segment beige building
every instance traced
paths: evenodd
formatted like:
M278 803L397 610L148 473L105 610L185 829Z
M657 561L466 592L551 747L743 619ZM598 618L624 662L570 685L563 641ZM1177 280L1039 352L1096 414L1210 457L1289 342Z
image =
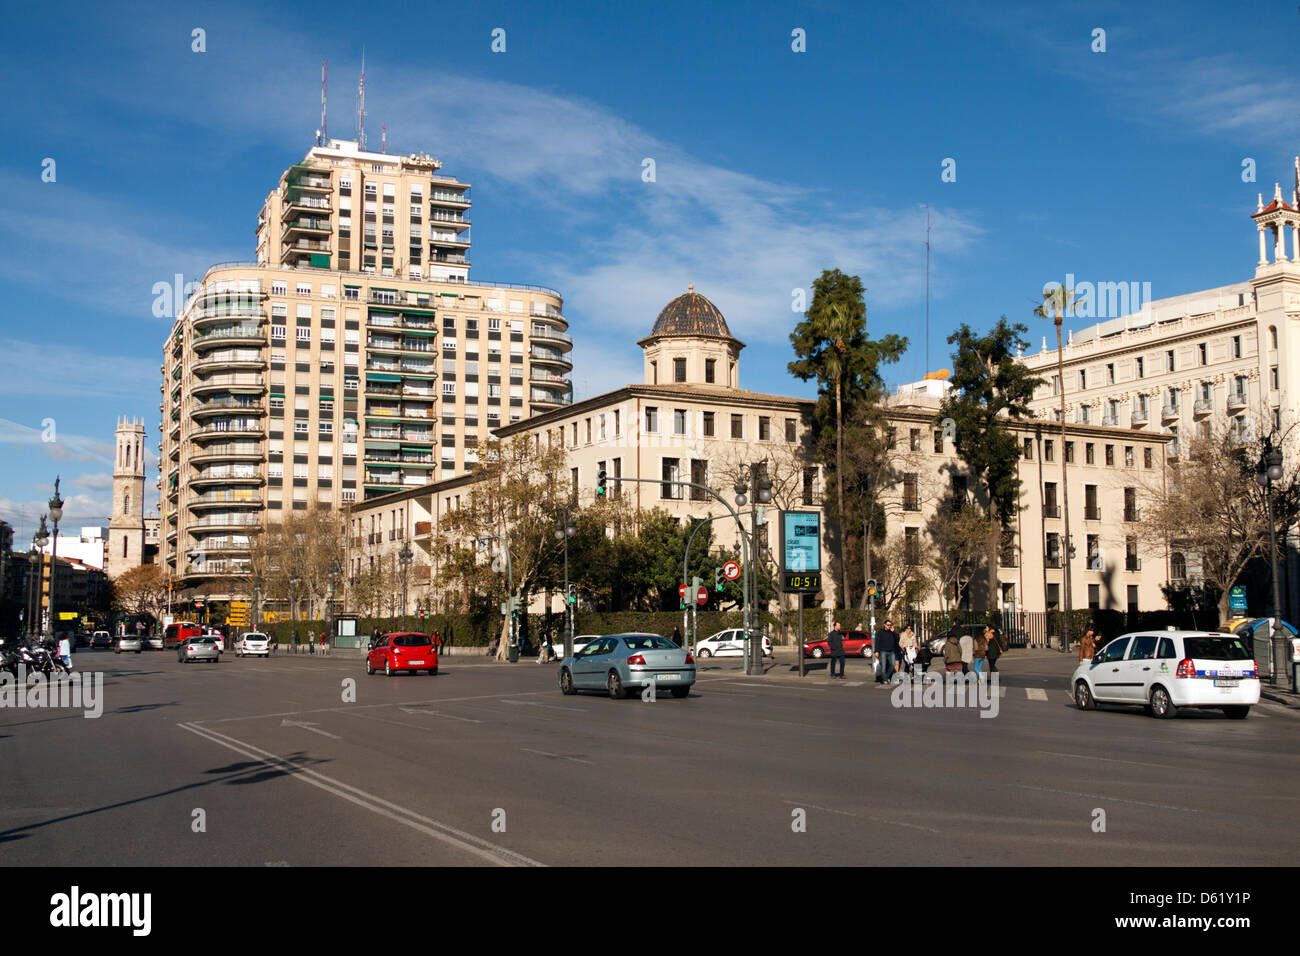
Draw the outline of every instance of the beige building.
M441 164L427 155L398 156L360 151L353 142L332 140L286 171L259 212L256 262L211 267L178 316L164 349L160 431L161 561L190 591L239 592L237 578L248 558L251 532L284 511L317 503L335 508L466 472L476 461L492 429L570 403L571 341L558 292L541 287L469 281L469 186L438 173Z
M496 429L500 440L522 437L540 450L562 445L577 500L591 502L598 472L605 471L610 495L629 497L637 509L662 508L682 521L726 513L715 500L676 481L703 483L732 501L736 470L744 463L764 462L777 487L763 532L768 547L777 550L776 510L821 509L823 477L807 455L814 402L739 389L739 343L714 305L692 289L665 306L642 346L646 381ZM1169 437L1125 428L1070 426L1066 448L1041 422L1013 423L1021 438L1021 511L999 569L998 606L1040 610L1062 604L1063 550L1056 471L1061 453L1078 460L1070 478L1080 518L1073 592L1076 607L1160 609L1168 555L1146 552L1133 532L1138 487L1161 479ZM965 494L963 482L948 475L963 470L952 443L935 425L943 383L930 382L902 389L889 402L900 482L882 494L890 534L906 540L920 570L929 541L927 526L937 511ZM351 511L349 570L354 575L412 543L414 555L408 601L411 610L438 578L436 563L445 520L474 489L471 474L355 504ZM714 544L730 552L737 548L737 526L729 519L715 524ZM830 555L822 551L824 604L834 599ZM931 594L926 608L942 608L941 597Z

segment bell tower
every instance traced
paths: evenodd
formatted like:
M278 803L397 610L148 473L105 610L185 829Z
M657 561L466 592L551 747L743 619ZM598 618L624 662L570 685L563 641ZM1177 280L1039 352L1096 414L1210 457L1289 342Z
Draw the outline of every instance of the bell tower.
M110 577L115 577L144 563L144 507L145 465L144 461L145 429L141 420L119 418L117 423L113 477L113 498L110 522L106 570Z

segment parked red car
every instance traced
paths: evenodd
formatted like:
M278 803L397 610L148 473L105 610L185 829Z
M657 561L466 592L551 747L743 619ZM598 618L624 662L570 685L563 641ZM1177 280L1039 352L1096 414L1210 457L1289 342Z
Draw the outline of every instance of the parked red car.
M868 633L860 631L850 631L845 633L843 645L846 656L859 656L865 658L871 656L872 638ZM818 640L805 642L803 652L805 657L821 658L829 656L829 647L827 639L823 638Z
M373 674L381 668L388 677L397 672L426 670L435 676L438 671L438 649L429 635L417 633L391 633L383 635L378 643L368 651L366 662L366 674Z

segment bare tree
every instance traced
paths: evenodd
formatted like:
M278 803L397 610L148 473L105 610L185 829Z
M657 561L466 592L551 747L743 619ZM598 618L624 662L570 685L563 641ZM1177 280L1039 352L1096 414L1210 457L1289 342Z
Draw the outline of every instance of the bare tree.
M978 571L980 558L985 554L988 539L994 530L995 521L987 516L976 504L964 504L956 507L940 507L933 515L928 526L932 547L928 555L927 566L936 590L951 603L957 603L968 585Z

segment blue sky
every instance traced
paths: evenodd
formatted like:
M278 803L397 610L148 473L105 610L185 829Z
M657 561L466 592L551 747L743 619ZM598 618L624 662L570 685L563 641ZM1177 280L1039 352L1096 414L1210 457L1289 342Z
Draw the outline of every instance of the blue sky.
M210 263L252 259L255 214L283 168L304 155L319 123L320 61L329 59L331 136L353 137L361 48L366 47L368 133L373 147L387 122L391 152L431 151L451 174L474 185L473 278L554 286L567 298L579 398L641 377L636 345L664 304L694 281L744 341L742 387L805 396L814 388L787 376L792 293L830 267L864 276L871 332L907 334L913 347L888 377L896 385L924 372L924 203L932 208L931 369L947 366L946 334L962 321L986 328L1005 312L1043 335L1029 313L1043 284L1072 272L1079 280L1149 282L1157 298L1248 279L1255 263L1254 196L1280 179L1288 195L1300 115L1300 78L1287 58L1300 30L1296 3L1212 4L905 4L686 4L532 3L243 6L181 3L9 7L0 43L1 121L7 140L0 168L0 513L26 542L56 473L62 474L69 528L107 520L115 417L142 416L156 443L159 361L169 321L152 315L155 282L198 278ZM1258 183L1241 181L1245 157L1256 161ZM193 28L206 31L206 53L191 52ZM493 29L506 30L506 52L491 52ZM941 182L941 163L956 160L956 182ZM791 51L794 29L806 31L806 53ZM655 159L656 182L642 182L643 159ZM1094 29L1105 29L1105 53L1092 52ZM41 181L44 159L55 160L56 181ZM57 441L41 441L44 420L54 419Z

